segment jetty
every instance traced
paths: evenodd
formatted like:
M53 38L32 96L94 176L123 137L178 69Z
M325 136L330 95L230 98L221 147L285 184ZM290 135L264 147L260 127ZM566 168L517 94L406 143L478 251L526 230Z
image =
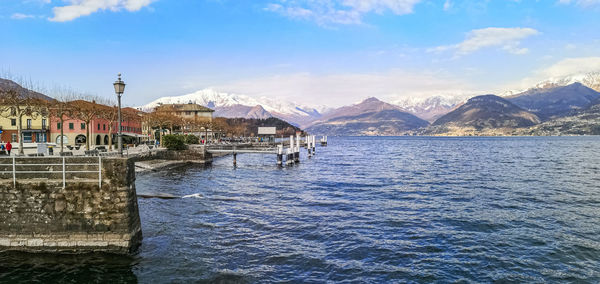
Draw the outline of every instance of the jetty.
M207 146L205 151L210 154L215 155L231 154L233 157L233 165L237 166L237 154L252 154L273 155L277 155L277 165L283 165L284 160L283 157L285 153L285 164L290 165L295 164L300 162L300 155L301 143L304 144L307 150L309 158L316 154L316 136L309 136L309 135L302 137L298 134L296 136L291 135L287 141L283 140L278 144L272 144L264 146L255 146L250 144L240 145L225 145Z

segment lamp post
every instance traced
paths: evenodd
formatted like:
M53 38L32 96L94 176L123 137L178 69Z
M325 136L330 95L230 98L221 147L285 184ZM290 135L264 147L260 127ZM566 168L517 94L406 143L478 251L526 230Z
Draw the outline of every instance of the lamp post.
M123 154L122 133L122 127L121 106L121 97L124 92L125 86L126 85L121 79L121 73L119 73L118 76L118 80L114 82L115 93L117 94L118 100L118 122L119 120L118 127L118 147L119 153L122 158Z

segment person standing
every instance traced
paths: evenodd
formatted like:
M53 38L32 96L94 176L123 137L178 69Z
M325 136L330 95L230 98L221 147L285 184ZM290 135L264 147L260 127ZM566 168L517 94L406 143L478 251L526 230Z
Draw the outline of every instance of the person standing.
M9 157L10 156L12 148L12 145L9 140L8 143L6 145L6 149L8 153Z

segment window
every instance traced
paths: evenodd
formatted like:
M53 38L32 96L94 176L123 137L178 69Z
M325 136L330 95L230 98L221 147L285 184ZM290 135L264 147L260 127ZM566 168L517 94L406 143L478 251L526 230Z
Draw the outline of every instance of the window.
M85 130L85 123L81 123L80 128L82 129L80 130Z
M46 140L47 138L45 133L36 133L36 142L40 143L41 142L47 142Z
M98 122L97 126L97 130L100 130L100 124Z
M11 126L16 126L16 119L11 119Z
M23 135L23 142L27 143L31 143L32 141L32 133L30 132L24 132Z
M103 130L106 130L106 124L103 124Z
M31 129L32 125L32 121L31 119L27 119L26 123L27 129Z
M72 130L74 129L74 123L69 123L69 129Z
M68 144L68 137L66 136L62 136L63 142L63 144ZM61 142L61 136L59 136L56 138L56 142L59 146Z
M15 142L17 142L17 135L18 134L14 133L12 135L12 140L13 144Z
M46 119L42 119L42 129L46 129Z
M61 128L61 124L59 121L57 124L57 129L60 130Z

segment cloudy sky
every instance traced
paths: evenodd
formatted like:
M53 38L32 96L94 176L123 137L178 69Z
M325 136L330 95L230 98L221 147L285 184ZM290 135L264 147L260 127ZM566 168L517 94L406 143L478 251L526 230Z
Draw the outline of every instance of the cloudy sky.
M549 77L600 69L600 0L475 0L469 1L447 0L136 0L0 0L0 23L3 32L0 47L0 72L28 77L48 88L59 85L105 97L113 96L112 83L120 71L128 84L124 99L126 105L140 105L163 96L181 95L206 88L255 96L266 96L310 104L345 105L372 96L390 100L397 98L490 93L522 88Z

